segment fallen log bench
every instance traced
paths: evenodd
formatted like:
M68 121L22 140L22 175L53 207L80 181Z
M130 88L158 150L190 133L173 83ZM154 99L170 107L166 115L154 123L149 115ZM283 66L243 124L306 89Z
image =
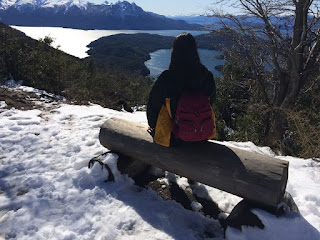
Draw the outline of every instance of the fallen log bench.
M265 206L276 207L283 201L288 177L288 162L260 154L247 151L236 148L230 148L220 144L209 141L198 143L188 143L173 147L167 148L153 143L153 139L147 131L147 126L142 124L118 118L109 118L103 125L100 131L99 138L102 145L110 150L121 153L131 158L190 179L233 194L248 200Z

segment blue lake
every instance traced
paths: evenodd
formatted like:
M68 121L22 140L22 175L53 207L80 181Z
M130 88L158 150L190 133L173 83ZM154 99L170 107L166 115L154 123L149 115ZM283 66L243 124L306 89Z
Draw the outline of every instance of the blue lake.
M144 33L157 34L165 36L171 36L175 37L186 30L112 30L84 30L54 27L31 27L11 26L23 32L28 36L37 40L46 36L52 37L54 41L53 46L69 54L80 58L84 58L88 56L87 51L88 50L87 45L91 42L103 37L123 33L127 34ZM155 78L164 70L168 68L170 61L171 49L162 49L150 54L151 59L145 63L151 73L150 75ZM215 75L220 75L222 74L214 69L215 66L223 64L223 60L217 59L214 57L222 53L213 50L199 49L199 53L202 63ZM194 36L202 34L209 33L209 31L187 31Z
M156 78L165 70L168 69L170 63L171 51L170 49L162 49L157 51L150 53L151 59L145 62L145 66L150 70L150 76ZM217 71L214 67L218 65L223 65L224 61L220 59L215 58L222 53L221 52L213 50L203 49L198 49L199 54L202 64L206 66L213 74L215 76L221 76L221 72Z

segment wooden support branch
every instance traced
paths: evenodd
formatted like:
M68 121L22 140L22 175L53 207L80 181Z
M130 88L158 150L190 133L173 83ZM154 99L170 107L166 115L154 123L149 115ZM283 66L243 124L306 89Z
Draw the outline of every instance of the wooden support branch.
M111 118L105 122L101 128L99 138L102 145L111 150L120 152L135 159L162 169L188 178L239 196L251 201L265 205L275 207L283 200L288 176L288 162L283 161L260 154L250 152L234 148L229 148L223 145L208 141L199 143L188 143L175 147L167 148L153 143L153 139L147 132L147 126L138 123L116 118Z

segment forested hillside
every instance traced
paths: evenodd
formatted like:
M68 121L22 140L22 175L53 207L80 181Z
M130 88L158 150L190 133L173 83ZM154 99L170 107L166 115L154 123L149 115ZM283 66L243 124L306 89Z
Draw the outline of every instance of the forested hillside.
M114 70L102 64L97 66L94 59L90 58L83 60L68 55L61 51L51 47L52 39L47 37L38 41L32 39L26 36L22 33L9 27L4 24L0 23L0 81L2 83L9 79L19 80L23 80L23 84L56 93L64 96L71 100L81 103L89 102L95 102L108 107L115 108L119 108L118 101L125 101L132 105L142 104L144 103L152 83L150 79L131 71L120 70Z

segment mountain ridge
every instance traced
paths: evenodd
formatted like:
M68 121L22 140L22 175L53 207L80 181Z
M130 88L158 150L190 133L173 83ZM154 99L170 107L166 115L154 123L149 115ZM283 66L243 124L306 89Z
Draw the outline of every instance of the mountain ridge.
M62 27L84 29L116 29L167 30L171 29L192 30L200 28L202 25L194 24L190 24L180 20L171 19L161 15L144 11L143 9L134 3L130 3L126 1L119 1L114 4L106 2L99 4L77 0L61 0L57 1L49 0L0 0L0 20L8 25L27 26L37 26Z

